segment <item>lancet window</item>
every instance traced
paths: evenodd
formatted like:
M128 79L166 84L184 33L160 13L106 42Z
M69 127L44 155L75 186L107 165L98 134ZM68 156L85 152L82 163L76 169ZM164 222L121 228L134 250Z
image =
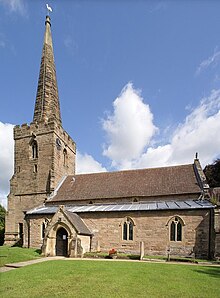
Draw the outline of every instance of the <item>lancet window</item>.
M32 144L32 158L38 158L38 145L36 140L34 140Z
M122 228L123 235L121 236L123 236L123 240L133 240L134 234L134 224L133 222L130 218L126 218L123 223Z
M170 241L182 241L182 230L183 224L182 220L178 217L176 217L172 219L170 223Z

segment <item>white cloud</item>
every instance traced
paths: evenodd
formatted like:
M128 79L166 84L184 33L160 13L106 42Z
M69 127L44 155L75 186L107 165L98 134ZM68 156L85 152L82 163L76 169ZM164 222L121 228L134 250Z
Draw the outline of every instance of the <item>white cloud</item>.
M0 149L1 147L0 154L0 204L7 208L7 196L10 190L9 187L9 181L11 178L13 173L14 151L13 129L14 125L0 122ZM84 173L103 172L107 170L90 155L86 154L81 154L77 151L77 160L76 162L77 166L76 170L78 174L80 173Z
M128 83L123 89L119 96L113 103L114 110L112 115L107 116L107 119L103 120L103 128L107 135L107 144L105 144L103 154L112 160L112 166L118 168L127 168L133 160L139 158L157 130L156 126L153 123L153 116L148 105L143 102L140 92L134 89L131 83Z
M64 40L64 44L65 46L72 55L75 55L77 53L78 49L78 45L74 39L70 36L68 36L70 35L66 36Z
M220 156L220 90L213 90L209 96L202 99L199 105L191 111L183 122L179 124L165 144L153 146L153 139L157 130L153 122L153 116L148 105L144 104L139 92L134 89L131 84L127 84L120 95L114 102L114 113L103 120L103 128L107 134L109 143L104 151L105 155L110 158L115 169L128 169L152 167L172 165L177 164L191 163L197 151L203 166L213 162L213 160ZM6 197L9 192L9 181L13 172L13 125L0 122L0 201L6 207ZM77 152L76 164L77 166L76 173L84 173L103 172L107 170L90 155Z
M27 14L27 5L25 1L23 0L0 0L0 4L3 4L10 13L17 13L23 16L26 16Z
M178 126L171 136L170 142L164 145L155 147L148 147L147 150L138 157L136 159L130 160L124 165L124 169L164 166L178 164L192 163L195 153L198 152L203 166L211 162L220 155L220 139L219 135L220 129L220 90L213 90L208 98L203 98L198 106L188 115L183 123L178 125ZM131 132L130 137L132 143L133 134ZM116 165L121 164L118 159Z
M7 196L9 192L9 181L12 176L13 170L13 158L14 152L13 131L13 126L12 124L4 123L0 122L0 149L1 147L0 154L0 203L4 205L6 208L7 200Z
M86 173L104 172L106 172L106 168L102 167L102 165L98 162L90 155L86 154L82 154L79 152L77 152L76 159L76 172L77 174Z
M201 62L199 66L196 71L196 75L199 75L201 72L210 67L216 67L220 62L220 51L215 51L214 54L207 59Z

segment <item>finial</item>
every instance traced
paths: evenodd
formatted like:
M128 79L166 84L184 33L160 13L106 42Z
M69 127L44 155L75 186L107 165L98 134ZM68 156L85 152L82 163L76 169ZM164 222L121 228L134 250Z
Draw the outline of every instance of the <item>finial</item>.
M196 152L195 157L195 159L198 159L198 152Z

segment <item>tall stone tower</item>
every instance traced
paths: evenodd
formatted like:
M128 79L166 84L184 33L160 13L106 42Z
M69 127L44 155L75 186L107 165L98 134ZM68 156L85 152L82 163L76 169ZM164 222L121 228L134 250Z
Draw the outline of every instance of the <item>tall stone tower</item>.
M46 16L45 31L38 86L33 121L30 125L24 124L15 126L14 131L15 148L14 163L14 174L10 182L10 193L8 197L8 210L6 218L6 223L5 244L12 245L19 241L25 246L28 246L27 239L27 229L29 228L24 220L25 211L41 204L43 204L58 185L64 175L75 174L75 157L76 147L74 142L62 127L60 108L52 42L50 17Z

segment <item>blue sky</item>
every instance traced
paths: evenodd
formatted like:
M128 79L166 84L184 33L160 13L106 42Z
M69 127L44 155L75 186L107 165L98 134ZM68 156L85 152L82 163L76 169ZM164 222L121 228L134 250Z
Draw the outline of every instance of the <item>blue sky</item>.
M45 4L49 3L53 10L51 17L53 42L63 126L75 141L78 149L77 172L107 171L187 163L192 163L197 151L203 166L220 156L220 16L220 1L136 1L132 0L110 1L78 1L52 0L48 2L39 0L0 0L0 67L1 89L0 130L0 142L1 146L0 157L0 197L5 205L5 197L8 192L8 182L13 170L13 154L12 125L32 122L42 48L46 11Z

